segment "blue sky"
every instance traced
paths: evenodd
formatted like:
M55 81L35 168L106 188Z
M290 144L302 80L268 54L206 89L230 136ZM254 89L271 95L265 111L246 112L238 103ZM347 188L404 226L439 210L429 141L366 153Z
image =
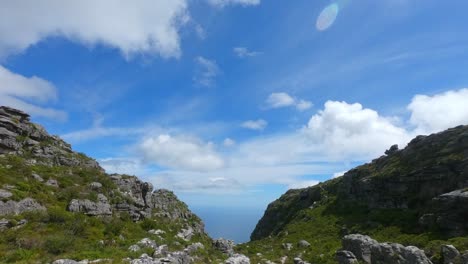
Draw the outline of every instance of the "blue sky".
M144 0L117 4L112 1L35 1L21 0L0 3L0 103L23 109L32 114L34 120L73 144L74 149L96 158L108 171L134 174L154 183L155 187L172 189L192 207L226 207L262 210L287 189L307 186L332 178L353 167L379 156L392 144L403 146L416 134L428 134L468 122L468 53L468 19L464 12L468 7L467 1L409 0L276 1L258 0Z

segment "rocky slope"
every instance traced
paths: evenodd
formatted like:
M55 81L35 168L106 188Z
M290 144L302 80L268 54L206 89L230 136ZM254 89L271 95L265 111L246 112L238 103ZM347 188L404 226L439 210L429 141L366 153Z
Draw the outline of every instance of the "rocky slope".
M113 174L107 175L96 161L83 154L74 152L71 146L56 136L49 135L44 128L31 122L29 117L26 113L7 107L0 107L0 263L85 263L176 263L180 264L221 262L238 263L245 256L235 255L231 245L224 240L214 242L205 232L203 222L182 202L170 191L162 189L154 190L151 183L144 182L134 176ZM223 252L227 246L230 251Z
M468 248L468 126L461 126L428 136L419 136L410 142L406 148L399 150L397 146L393 146L381 157L347 172L341 177L305 189L291 190L269 205L264 215L257 225L251 236L253 241L242 248L247 253L254 247L260 251L271 250L279 253L269 254L278 258L281 254L289 256L296 254L304 255L317 263L334 263L334 252L340 248L340 238L349 233L357 233L372 234L385 241L394 241L409 245L416 245L425 249L435 263L441 262L441 246L445 243L455 243L462 251ZM295 244L299 239L308 237L311 246L311 250L285 250L285 243ZM427 263L425 262L389 262L382 261L373 263ZM271 246L264 247L268 242Z

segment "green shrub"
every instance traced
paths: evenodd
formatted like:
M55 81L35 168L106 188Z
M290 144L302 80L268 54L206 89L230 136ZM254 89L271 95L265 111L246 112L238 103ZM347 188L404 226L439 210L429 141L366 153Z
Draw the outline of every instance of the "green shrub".
M56 255L64 253L71 249L73 245L73 237L64 235L62 234L57 234L47 238L45 241L44 246L47 252Z

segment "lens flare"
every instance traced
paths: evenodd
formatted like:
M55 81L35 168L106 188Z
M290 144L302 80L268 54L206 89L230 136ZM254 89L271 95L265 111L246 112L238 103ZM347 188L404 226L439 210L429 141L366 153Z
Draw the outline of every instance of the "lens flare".
M336 19L339 12L339 4L338 6L337 2L326 7L320 14L317 20L316 24L316 28L320 31L324 31L328 29L333 24Z

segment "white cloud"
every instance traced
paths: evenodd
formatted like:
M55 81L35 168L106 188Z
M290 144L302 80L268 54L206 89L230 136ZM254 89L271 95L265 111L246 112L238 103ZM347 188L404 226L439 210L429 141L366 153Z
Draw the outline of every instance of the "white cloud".
M266 104L268 108L280 108L294 106L297 110L301 111L305 111L313 106L313 104L309 101L304 100L295 98L288 94L284 92L279 92L277 93L271 93L266 100Z
M259 5L261 2L261 0L207 0L208 2L209 3L215 6L219 7L223 7L229 5L234 5L238 4L239 5L246 6Z
M332 158L337 159L345 159L352 156L359 160L377 156L382 153L386 148L392 144L397 144L404 145L410 138L406 130L393 124L391 118L380 116L375 110L363 108L361 104L349 104L345 102L329 101L325 103L325 108L312 117L304 131L308 134L311 140L326 153Z
M51 0L38 1L24 0L2 2L2 8L0 8L0 56L5 56L12 53L20 52L48 37L60 36L76 42L88 45L104 44L119 49L125 56L129 56L141 53L159 55L163 57L177 57L181 54L179 30L181 26L189 20L186 0L150 0L120 1L116 3L112 0L73 0L69 1Z
M348 171L340 171L342 172L337 172L332 175L332 178L337 178L342 176Z
M314 105L309 101L303 100L299 100L296 104L296 108L300 111L304 111L309 109Z
M132 175L141 175L146 173L144 167L142 163L141 159L133 158L106 158L98 160L99 164L105 169L107 173L114 173Z
M245 128L253 130L264 130L268 124L267 121L266 121L262 119L257 119L259 120L252 120L246 121L240 125L244 128Z
M207 59L201 56L200 56L195 59L196 64L196 70L194 78L195 83L199 85L207 87L212 86L215 84L215 80L216 76L220 74L221 72L218 65L217 65L216 61Z
M240 58L254 57L259 55L262 53L260 52L254 51L250 51L248 48L244 47L237 47L233 48L234 53Z
M231 147L235 145L236 143L233 139L229 138L227 138L223 141L223 145L226 147Z
M468 89L464 89L447 91L447 92L431 96L423 95L416 95L412 100L408 107L411 112L410 123L416 127L418 133L431 133L459 125L464 125L468 124Z
M292 183L288 185L288 189L300 189L310 187L316 185L321 182L316 180L307 180L303 181L299 181Z
M161 134L160 136L148 137L142 141L138 148L142 153L145 160L156 164L162 166L180 170L208 171L218 169L224 167L224 161L220 155L216 153L211 143L204 143L197 139L185 137L173 137L167 134Z
M29 102L46 103L57 99L57 91L53 84L45 80L35 76L30 77L26 77L12 72L0 65L0 104L5 105L22 110L30 114L40 116L62 120L66 119L67 116L65 112L46 107L37 106Z

